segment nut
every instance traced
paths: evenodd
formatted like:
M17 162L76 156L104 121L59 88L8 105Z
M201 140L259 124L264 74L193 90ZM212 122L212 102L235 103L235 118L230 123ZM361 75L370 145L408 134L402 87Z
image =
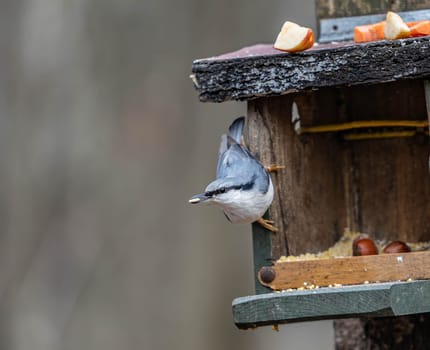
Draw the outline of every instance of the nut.
M352 252L353 250L353 256L375 255L379 254L378 253L378 250L373 240L369 238L359 237L353 241Z
M404 253L409 252L412 250L411 249L405 242L401 241L393 241L384 247L383 252L387 254L394 253Z

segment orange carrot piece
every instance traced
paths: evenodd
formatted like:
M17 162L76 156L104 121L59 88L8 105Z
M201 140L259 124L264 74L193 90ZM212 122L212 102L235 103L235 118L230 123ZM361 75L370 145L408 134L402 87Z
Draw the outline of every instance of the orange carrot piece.
M385 21L367 25L357 26L354 29L354 41L358 43L359 42L367 42L381 40L385 39L384 31L385 27ZM410 30L410 36L413 37L425 36L430 35L430 20L420 20L406 23Z
M384 38L385 21L384 21L376 23L367 25L357 26L354 29L354 41L357 42L367 42L372 41L383 40Z
M354 29L354 42L359 42L357 43L370 41L372 40L370 32L368 27L366 26L356 26Z
M375 24L374 23L373 29L375 33L377 40L381 40L384 39L385 35L384 31L385 29L386 21L381 21L383 22L379 22Z
M407 24L410 29L412 38L413 37L422 36L425 36L430 35L430 21L428 20L424 20L422 21L411 22L407 23Z
M407 26L410 28L415 25L423 21L414 21L412 22L406 22Z

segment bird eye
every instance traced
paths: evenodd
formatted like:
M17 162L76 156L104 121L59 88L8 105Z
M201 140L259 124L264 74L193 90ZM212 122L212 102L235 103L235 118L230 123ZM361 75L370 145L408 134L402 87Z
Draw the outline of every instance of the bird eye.
M225 193L226 192L226 188L224 187L223 187L219 189L219 193Z

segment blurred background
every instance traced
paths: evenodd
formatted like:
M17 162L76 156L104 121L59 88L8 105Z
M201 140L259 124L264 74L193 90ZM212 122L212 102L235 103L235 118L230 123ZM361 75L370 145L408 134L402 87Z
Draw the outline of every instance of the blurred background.
M214 176L219 138L233 118L245 112L245 103L230 102L222 104L200 103L189 77L193 60L235 50L252 44L273 42L283 22L288 19L315 28L314 0L231 1L163 0L6 0L1 2L0 23L0 349L179 349L332 349L333 333L331 322L314 322L281 326L277 333L268 328L240 332L232 322L231 303L234 298L254 294L251 227L230 225L215 207L194 207L187 203L190 196L201 191Z

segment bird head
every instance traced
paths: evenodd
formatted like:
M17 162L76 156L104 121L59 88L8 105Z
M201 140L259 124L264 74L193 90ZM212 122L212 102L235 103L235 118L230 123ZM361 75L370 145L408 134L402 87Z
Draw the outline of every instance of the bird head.
M218 179L210 183L206 188L204 193L198 194L190 198L189 203L195 204L204 202L209 203L217 203L221 204L225 202L230 202L232 198L236 193L245 187L236 180L238 179L230 178L224 178L222 179Z

